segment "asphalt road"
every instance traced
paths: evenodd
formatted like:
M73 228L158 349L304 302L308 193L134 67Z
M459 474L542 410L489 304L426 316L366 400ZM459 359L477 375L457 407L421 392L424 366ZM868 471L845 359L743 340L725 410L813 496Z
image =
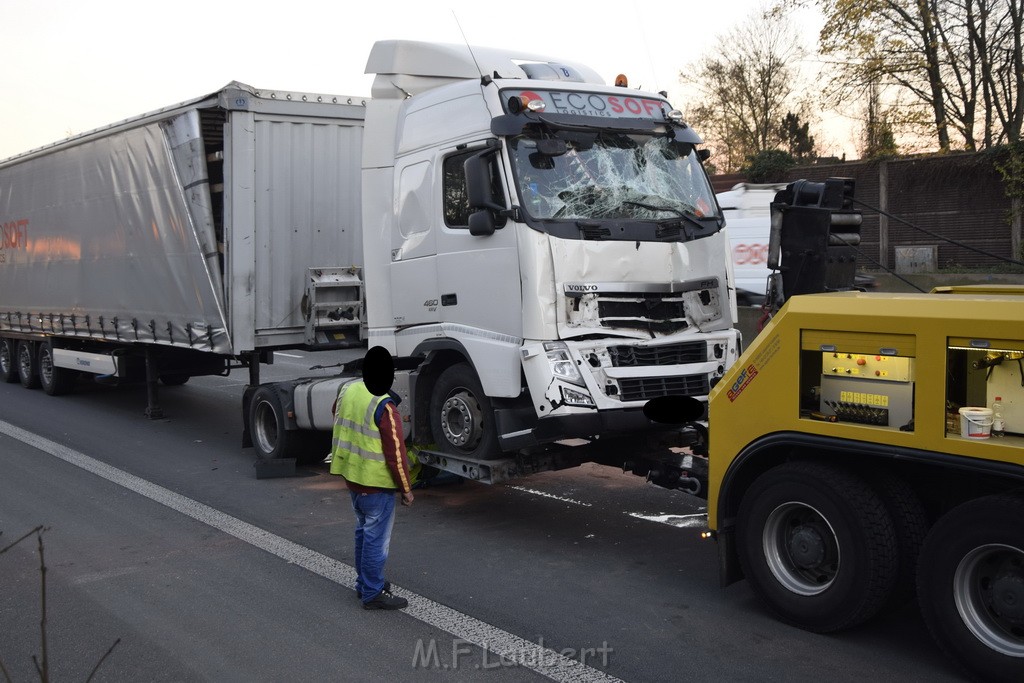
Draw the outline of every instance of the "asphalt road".
M0 385L0 550L42 525L48 668L52 680L85 680L98 662L97 681L215 681L468 679L503 680L765 681L962 680L927 635L914 603L891 612L863 627L836 635L815 635L780 624L763 610L744 583L719 589L715 543L699 539L704 502L613 469L590 465L493 486L469 482L417 490L414 506L400 509L388 564L389 578L412 605L400 614L362 611L351 588L352 516L345 491L323 466L304 467L292 478L255 479L252 451L241 448L240 398L246 376L238 372L227 378L198 378L181 387L160 389L165 419L146 420L144 387L110 388L82 382L73 396L53 397L15 385ZM14 682L39 679L33 657L41 664L41 575L37 533L0 554L0 660ZM295 376L325 358L290 352L262 373L264 380Z

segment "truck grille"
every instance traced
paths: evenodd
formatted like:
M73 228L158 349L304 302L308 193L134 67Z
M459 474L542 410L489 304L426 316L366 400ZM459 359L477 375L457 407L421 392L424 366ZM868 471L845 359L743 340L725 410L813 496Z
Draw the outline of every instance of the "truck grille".
M709 391L709 383L706 375L692 375L688 376L628 379L619 380L619 394L622 401L633 401L648 400L668 395L685 396L695 396L706 395Z
M613 367L636 367L674 365L704 362L708 361L707 344L701 341L661 346L617 346L609 347L609 353L611 361Z
M686 313L684 303L680 297L666 297L654 294L631 295L627 294L600 296L598 300L598 314L603 324L620 324L625 321L639 322L685 321Z

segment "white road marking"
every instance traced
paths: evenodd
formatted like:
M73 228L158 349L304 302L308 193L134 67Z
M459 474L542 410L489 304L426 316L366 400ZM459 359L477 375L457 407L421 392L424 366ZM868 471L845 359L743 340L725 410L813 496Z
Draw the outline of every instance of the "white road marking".
M347 588L354 589L356 573L353 567L231 516L211 507L8 423L0 421L1 433L161 504ZM522 638L412 592L395 586L392 592L407 599L410 605L403 612L420 621L556 681L598 681L615 682L620 680L598 669L586 665L559 652Z
M274 352L275 355L280 356L292 358L304 358L304 356L300 355L292 354L281 352Z
M648 515L632 512L627 512L626 514L632 517L665 524L680 528L698 528L706 526L707 520L707 514L703 513L680 515L665 514L653 515Z
M520 486L508 486L508 488L534 495L548 498L581 506L586 507L592 507L591 503L582 502L569 498L559 496L545 492Z

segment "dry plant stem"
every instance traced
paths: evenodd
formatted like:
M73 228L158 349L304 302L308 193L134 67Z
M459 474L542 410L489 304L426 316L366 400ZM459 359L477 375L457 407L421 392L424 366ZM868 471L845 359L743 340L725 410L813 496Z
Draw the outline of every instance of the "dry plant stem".
M93 669L86 680L86 683L90 683L105 659L112 653L115 648L120 642L121 638L118 638L111 646L103 656L102 656Z
M41 642L41 655L42 665L40 670L38 663L36 668L39 669L40 680L44 683L49 682L48 661L47 634L46 568L44 558L44 547L42 537L42 530L37 532L39 557L40 561L41 589L41 618L40 622Z

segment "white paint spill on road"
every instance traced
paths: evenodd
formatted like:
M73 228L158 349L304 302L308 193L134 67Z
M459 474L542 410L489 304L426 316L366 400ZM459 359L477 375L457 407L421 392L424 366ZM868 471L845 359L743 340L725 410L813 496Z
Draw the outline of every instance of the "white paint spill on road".
M680 528L698 528L705 527L707 523L707 513L700 513L683 515L665 514L652 515L632 512L627 512L626 514L632 517L665 524Z
M356 573L353 567L236 518L211 507L8 423L0 421L1 433L152 500L347 588L354 589ZM394 586L393 593L406 598L410 604L403 612L424 623L556 681L619 682L617 678L561 653L515 635L410 591Z
M585 507L592 507L591 503L582 502L571 498L564 497L549 493L521 486L507 486L509 488L526 493L560 501Z

